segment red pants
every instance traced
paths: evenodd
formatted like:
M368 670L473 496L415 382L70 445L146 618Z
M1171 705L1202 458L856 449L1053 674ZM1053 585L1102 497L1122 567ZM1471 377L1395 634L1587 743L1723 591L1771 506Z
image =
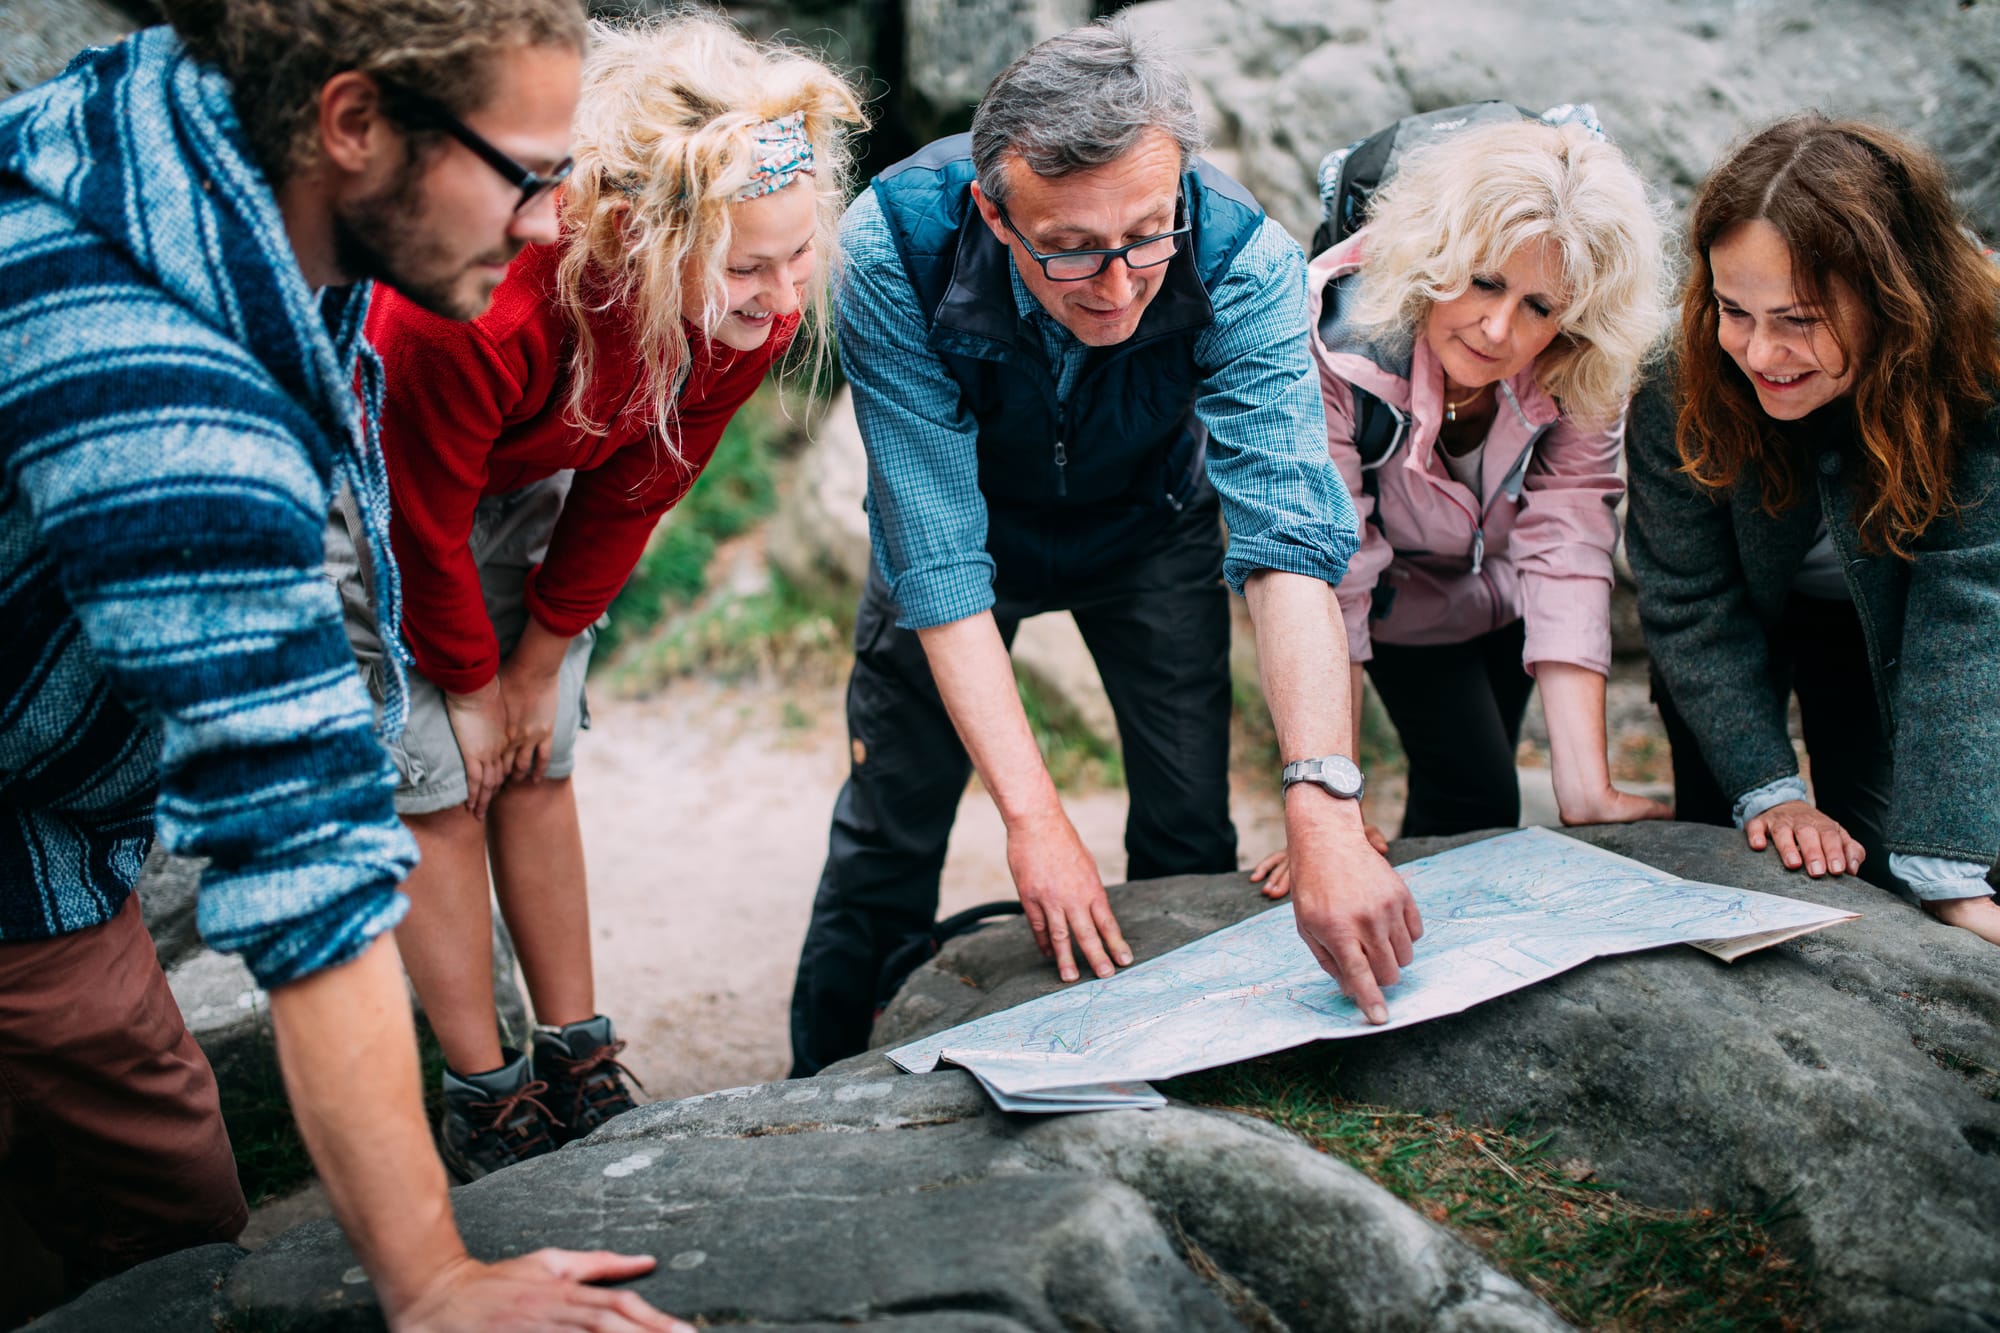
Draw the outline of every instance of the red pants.
M70 1289L168 1252L200 1244L235 1240L248 1218L209 1063L186 1028L146 932L135 893L109 923L49 940L0 943L0 1208L11 1208L63 1262Z

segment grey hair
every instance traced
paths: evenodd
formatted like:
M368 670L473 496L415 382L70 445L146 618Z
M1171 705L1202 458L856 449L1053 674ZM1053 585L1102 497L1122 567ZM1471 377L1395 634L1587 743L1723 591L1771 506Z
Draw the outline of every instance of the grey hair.
M971 129L972 155L982 193L999 203L1007 190L1003 169L1009 156L1018 156L1038 177L1060 177L1108 163L1128 152L1148 130L1159 129L1179 146L1182 171L1205 144L1187 75L1121 19L1107 18L1038 43L998 76L975 111Z

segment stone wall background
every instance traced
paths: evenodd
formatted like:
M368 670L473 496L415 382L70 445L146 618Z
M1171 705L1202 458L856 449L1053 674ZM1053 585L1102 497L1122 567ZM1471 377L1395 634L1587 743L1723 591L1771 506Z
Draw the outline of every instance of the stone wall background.
M1580 100L1595 103L1607 128L1670 199L1682 204L1722 147L1746 130L1800 106L1871 118L1917 134L1943 155L1960 181L1962 202L1982 233L2000 237L2000 4L1992 0L1442 0L1147 0L1127 12L1182 59L1198 87L1216 156L1304 241L1318 218L1312 176L1321 155L1405 113L1493 96L1535 106ZM1028 44L1114 8L1091 0L749 0L723 7L753 32L810 44L859 75L878 117L867 165L884 165L935 135L965 128L980 90ZM0 96L50 77L83 45L112 41L156 10L149 0L12 0L0 9ZM667 9L666 0L591 0L599 15Z

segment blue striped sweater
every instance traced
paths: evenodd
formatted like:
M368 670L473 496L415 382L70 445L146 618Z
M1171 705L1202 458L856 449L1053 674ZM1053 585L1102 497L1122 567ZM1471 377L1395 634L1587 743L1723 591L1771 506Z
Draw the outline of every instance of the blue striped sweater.
M176 853L209 857L196 919L211 947L239 953L266 987L350 959L407 910L398 888L416 852L391 809L392 774L322 566L323 528L333 492L346 483L363 499L388 598L396 596L386 541L386 489L372 425L380 371L361 335L366 287L313 296L299 271L268 183L249 157L223 78L189 58L169 29L149 29L117 47L83 53L61 77L0 104L0 625L0 941L48 938L106 922L127 898L152 836ZM399 677L382 725L401 727Z

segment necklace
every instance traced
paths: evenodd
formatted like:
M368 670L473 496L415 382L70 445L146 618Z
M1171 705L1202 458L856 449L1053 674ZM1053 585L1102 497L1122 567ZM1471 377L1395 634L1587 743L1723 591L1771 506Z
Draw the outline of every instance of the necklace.
M1474 390L1463 399L1455 402L1448 397L1444 398L1445 419L1446 423L1455 423L1458 419L1459 410L1470 406L1484 394L1486 385Z

